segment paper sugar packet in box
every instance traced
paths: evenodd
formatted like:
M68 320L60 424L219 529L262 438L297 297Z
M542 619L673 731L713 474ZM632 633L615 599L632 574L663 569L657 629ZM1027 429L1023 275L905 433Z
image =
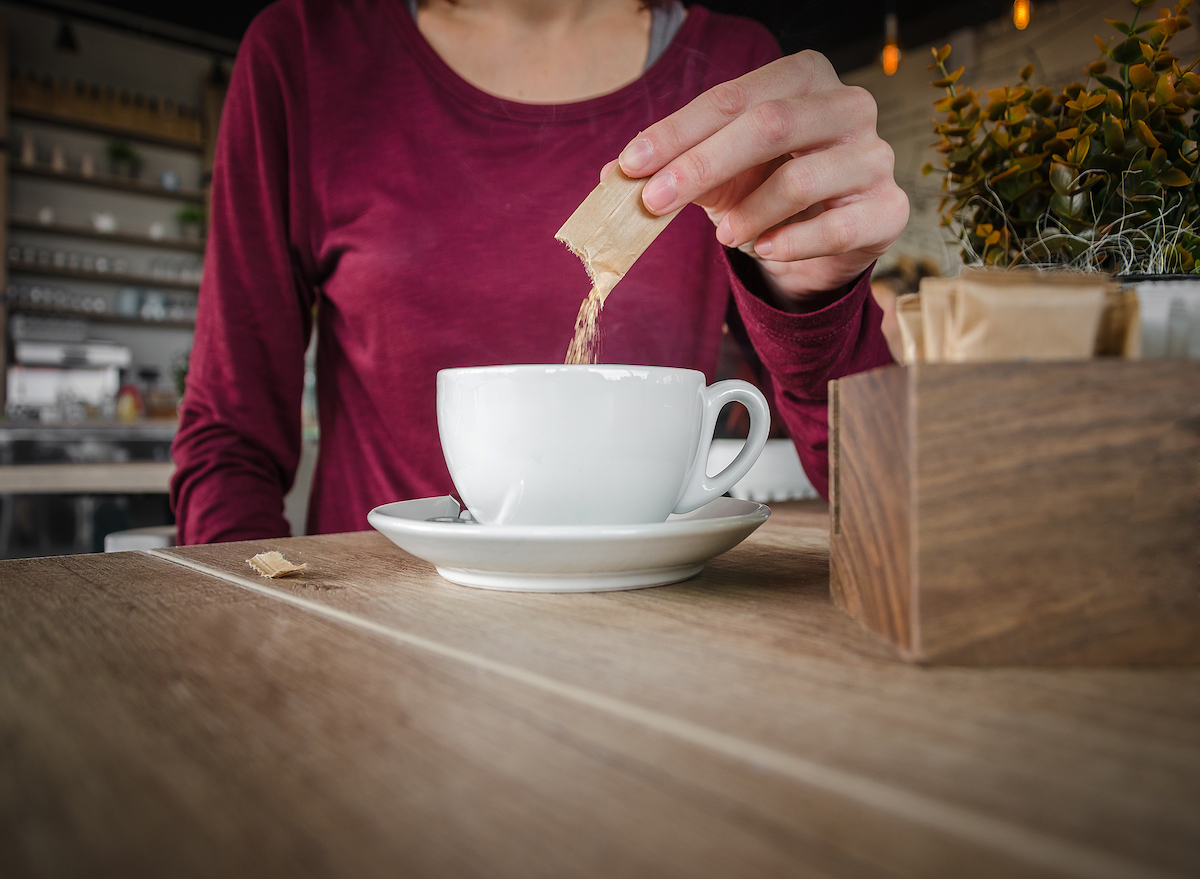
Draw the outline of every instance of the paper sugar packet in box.
M1064 271L965 269L959 279L923 278L919 292L920 342L918 346L914 322L918 304L909 302L898 313L902 336L912 340L905 347L905 362L945 362L977 362L1019 360L1077 360L1100 356L1137 357L1139 333L1137 300L1107 275Z
M907 364L926 361L920 294L911 293L898 296L895 305L895 310L901 342L901 362Z
M924 349L926 362L942 362L945 358L945 341L951 298L957 289L958 279L942 278L925 278L920 283L920 305L924 334Z
M1107 275L1064 272L977 270L964 270L949 300L942 354L946 362L973 362L1011 360L1083 360L1093 356L1107 293L1115 286Z

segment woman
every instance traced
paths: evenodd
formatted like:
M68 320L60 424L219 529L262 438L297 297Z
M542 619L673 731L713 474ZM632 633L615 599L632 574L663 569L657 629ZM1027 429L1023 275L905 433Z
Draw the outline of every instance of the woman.
M645 8L634 0L432 0L416 9L400 0L281 0L258 17L242 42L223 116L213 182L211 230L192 362L174 455L178 466L171 491L181 543L287 535L281 502L298 465L304 352L316 312L321 450L310 502L309 533L362 529L368 509L384 502L452 491L435 430L434 377L441 367L510 362L562 362L588 281L579 261L552 238L615 156L629 176L652 176L642 197L659 214L689 203L605 302L601 360L694 367L714 376L723 321L743 326L775 387L777 402L813 483L825 490L826 380L889 361L865 274L900 233L908 204L892 178L892 153L874 132L874 104L864 91L843 87L824 58L809 52L779 60L775 41L754 22L676 6Z

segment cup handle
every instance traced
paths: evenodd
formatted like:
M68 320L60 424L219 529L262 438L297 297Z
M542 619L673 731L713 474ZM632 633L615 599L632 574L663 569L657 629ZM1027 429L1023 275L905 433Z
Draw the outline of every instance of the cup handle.
M770 410L765 397L756 387L745 381L731 379L715 383L705 389L706 405L699 449L695 463L673 513L685 513L694 510L727 492L750 470L764 448L770 429ZM742 449L730 464L712 478L708 477L706 468L718 416L724 405L734 401L743 403L748 410L750 418L748 437Z

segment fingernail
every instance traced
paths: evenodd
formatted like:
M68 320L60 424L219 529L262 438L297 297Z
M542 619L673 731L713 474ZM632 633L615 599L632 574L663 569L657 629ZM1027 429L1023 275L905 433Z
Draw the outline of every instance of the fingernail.
M735 239L727 215L719 223L716 230L716 236L719 241L727 247L735 247Z
M637 138L629 144L621 153L618 160L623 171L630 175L635 176L644 169L651 159L652 147L649 141L643 138Z
M755 243L755 252L760 256L764 258L769 258L773 251L773 247L771 241L767 239L761 239Z
M663 213L675 202L677 192L675 180L672 174L666 173L655 177L647 184L643 192L643 201L646 207L654 213Z

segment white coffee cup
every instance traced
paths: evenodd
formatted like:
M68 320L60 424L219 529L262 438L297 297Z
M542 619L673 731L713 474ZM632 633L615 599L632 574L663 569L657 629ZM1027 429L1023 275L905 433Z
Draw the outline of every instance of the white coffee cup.
M444 455L459 496L476 520L487 525L613 525L661 522L670 514L689 512L724 494L750 469L765 445L770 425L769 407L762 393L750 383L729 379L707 387L703 373L691 369L621 365L517 365L441 370L436 381L438 426ZM750 414L749 438L741 452L725 469L710 479L704 471L720 408L733 401L744 403Z

